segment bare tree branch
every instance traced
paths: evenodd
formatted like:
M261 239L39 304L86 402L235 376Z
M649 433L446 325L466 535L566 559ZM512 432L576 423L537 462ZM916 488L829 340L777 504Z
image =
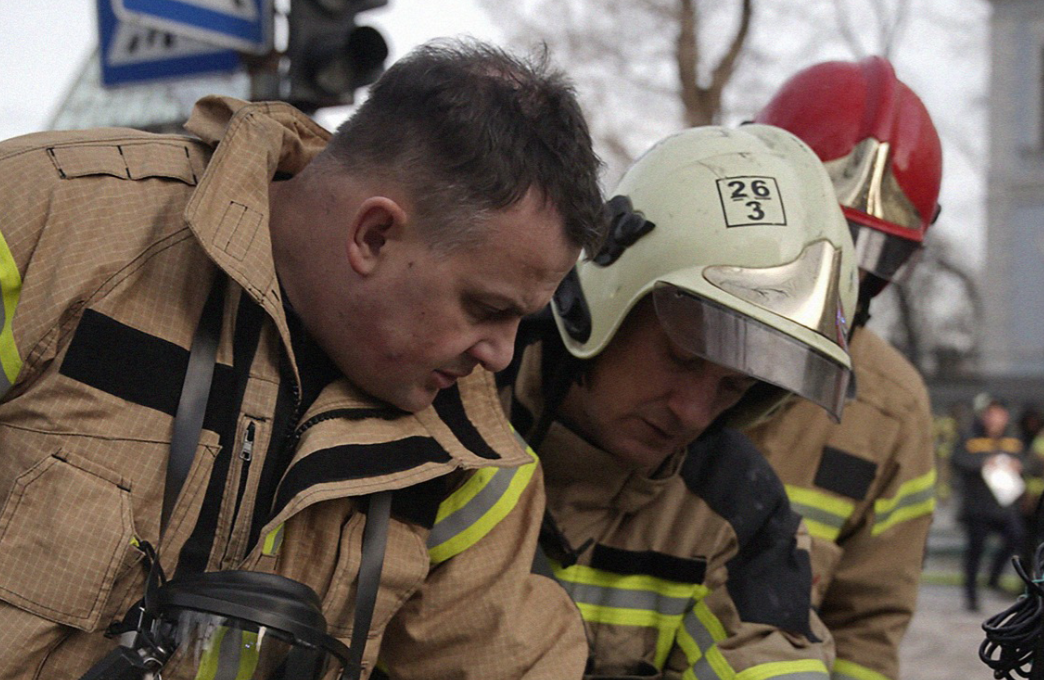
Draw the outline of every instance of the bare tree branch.
M696 12L693 0L679 0L677 21L679 30L676 47L676 58L681 100L684 108L685 122L690 126L705 124L702 106L702 98L698 80L698 64L699 56Z
M722 91L732 78L739 58L742 53L749 33L753 15L753 7L752 0L743 0L738 29L730 44L726 53L714 70L709 88L713 98L713 108L715 120L719 117Z
M723 92L735 73L737 62L743 51L750 30L753 14L753 0L742 0L738 26L724 54L718 63L711 71L708 86L700 87L698 80L698 72L701 55L698 32L699 27L697 10L694 0L679 0L678 22L679 30L676 53L677 65L686 125L692 126L706 125L718 122L721 117L721 105Z

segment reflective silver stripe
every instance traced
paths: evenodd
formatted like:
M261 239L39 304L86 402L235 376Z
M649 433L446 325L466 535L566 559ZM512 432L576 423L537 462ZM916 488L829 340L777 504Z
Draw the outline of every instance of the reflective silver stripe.
M505 494L520 468L497 469L483 488L469 501L463 506L434 525L428 537L427 545L429 549L442 544L458 535L483 518Z
M835 514L807 504L796 502L791 499L790 502L792 508L805 519L818 522L824 525L840 530L848 519L845 517L841 517Z
M670 616L680 616L692 607L693 599L689 597L681 598L668 596L652 591L613 588L579 583L560 581L575 602L599 606L651 611Z
M709 680L717 677L720 680L720 677L710 664L706 655L703 655L692 667L693 674L697 680Z
M701 652L702 653L701 660L705 660L707 651L716 644L711 633L696 616L693 609L685 617L683 623L685 629L692 638Z

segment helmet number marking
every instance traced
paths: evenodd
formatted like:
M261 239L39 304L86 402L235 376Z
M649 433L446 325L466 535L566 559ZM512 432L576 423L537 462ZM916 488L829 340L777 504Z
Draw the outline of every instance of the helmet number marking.
M772 177L744 176L718 179L717 186L727 228L758 225L787 225L785 211L776 180Z

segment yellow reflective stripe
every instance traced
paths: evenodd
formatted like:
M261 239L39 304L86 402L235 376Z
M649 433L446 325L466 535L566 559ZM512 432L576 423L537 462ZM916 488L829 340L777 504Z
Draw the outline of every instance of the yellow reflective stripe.
M478 470L460 487L444 500L440 504L435 520L436 524L444 520L450 515L458 511L467 505L490 481L501 468L487 467Z
M936 480L936 470L934 469L919 477L907 481L900 486L895 497L886 499L879 499L874 503L875 521L871 534L876 536L899 523L917 518L932 513L935 507L934 488Z
M854 503L840 499L834 496L821 492L812 489L786 485L786 491L789 499L793 502L816 508L844 520L848 519L854 511L855 507Z
M512 469L488 468L473 476L457 491L462 491L477 477L481 477L477 489L470 489L465 492L469 500L473 500L479 491L493 480L496 474L513 475L507 489L481 517L458 532L451 538L429 548L429 558L432 563L441 563L471 547L485 536L506 517L517 504L522 494L530 483L536 470L536 455L529 451L534 462ZM466 503L461 504L454 500L456 492L447 499L456 510L461 510ZM441 503L438 515L445 519L450 514L443 514ZM488 469L493 470L493 474L480 475Z
M805 523L811 536L828 541L834 542L840 534L840 528L828 526L804 516Z
M856 504L816 490L789 485L786 485L786 491L793 510L803 517L810 534L814 537L833 542L837 539L843 527L854 511Z
M736 680L825 680L829 677L829 673L824 663L817 659L802 659L792 661L772 662L758 665L742 671L736 675Z
M13 336L12 323L19 299L22 285L22 280L13 256L5 239L0 233L0 298L3 304L3 325L0 331L0 359L6 384L2 386L1 394L15 382L23 365Z
M283 542L285 522L279 524L276 528L267 534L265 538L262 550L262 554L268 556L277 556Z
M719 678L723 680L733 680L737 677L735 672L728 663L724 656L717 645L707 651L706 657L710 665Z
M1026 480L1026 489L1027 493L1033 496L1041 495L1044 491L1044 478L1038 477L1028 477Z
M576 565L565 568L553 560L549 560L556 577L573 599L586 622L599 624L637 626L658 629L654 665L658 668L662 668L676 640L683 618L694 602L706 596L710 589L703 585L671 581L647 575L623 575L604 571L584 565Z
M889 512L894 509L901 503L904 498L933 487L936 480L936 471L934 468L927 473L921 476L907 481L902 484L893 498L876 500L874 505L875 513L882 514Z
M613 625L622 625L659 628L663 626L677 627L681 620L683 615L666 615L652 610L634 609L615 607L580 602L576 604L586 622Z
M851 661L839 658L835 660L832 674L831 676L833 680L891 680L887 676L855 663Z
M609 588L619 589L649 591L674 598L689 597L698 599L703 597L709 592L706 586L666 580L642 574L622 575L604 571L583 565L576 565L564 568L551 561L556 578L560 581L592 585Z
M496 473L503 468L489 467L480 469L440 504L435 520L436 524L468 505L482 490ZM538 458L536 454L511 426L511 429L520 445L534 461Z
M723 625L711 611L705 602L701 601L694 607L693 612L712 637L715 643L725 639L727 635Z
M677 639L678 645L686 655L689 666L683 674L683 678L689 678L693 680L714 680L708 676L712 673L718 680L730 680L735 677L735 673L717 647L717 643L725 638L725 629L702 600L684 618L683 624L679 629Z
M875 536L880 534L898 524L932 514L935 508L936 501L934 496L919 503L908 506L894 512L884 521L880 523L875 523L871 533Z

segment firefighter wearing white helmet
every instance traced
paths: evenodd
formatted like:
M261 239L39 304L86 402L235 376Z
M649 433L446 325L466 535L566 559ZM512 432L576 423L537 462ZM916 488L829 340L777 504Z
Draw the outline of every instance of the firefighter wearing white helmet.
M761 418L787 394L806 396L837 418L844 402L850 369L846 348L847 322L856 304L856 273L852 242L823 165L801 141L776 127L694 128L662 140L630 167L609 203L614 229L596 258L580 263L555 295L553 318L533 321L521 336L514 367L500 377L514 425L536 450L543 464L549 501L536 568L556 578L573 597L586 621L591 649L588 677L728 677L745 672L764 678L827 678L834 653L828 632L812 611L808 535L788 506L783 486L751 443L727 424Z

